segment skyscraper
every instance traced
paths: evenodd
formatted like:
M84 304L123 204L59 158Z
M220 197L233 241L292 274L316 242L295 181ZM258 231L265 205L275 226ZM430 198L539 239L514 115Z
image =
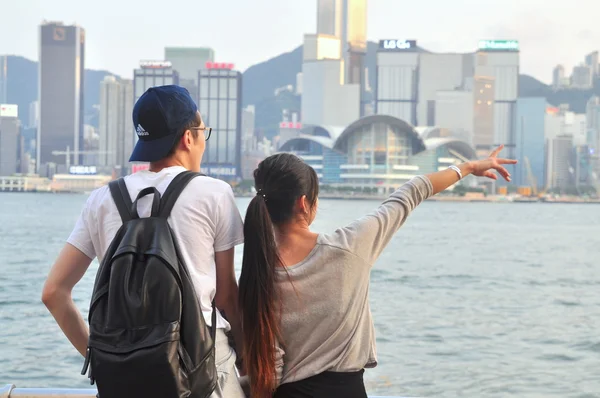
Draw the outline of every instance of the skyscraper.
M586 55L585 60L585 65L590 67L592 72L593 77L596 77L600 75L600 58L598 50Z
M7 72L8 74L7 65L7 56L0 56L0 103L7 103Z
M507 148L505 155L509 157L515 157L516 123L515 125L516 105L519 89L520 56L519 49L519 42L514 40L481 40L475 59L475 76L483 76L493 78L494 82L494 144L504 144Z
M556 91L557 90L564 87L566 82L565 73L565 69L563 65L557 65L553 70L553 87Z
M132 128L132 118L133 104L132 100L133 96L133 82L130 80L124 80L118 81L114 76L107 76L101 84L100 93L100 106L99 129L100 142L99 149L99 166L103 166L107 168L120 167L122 173L126 173L128 169L129 158L133 149L134 135Z
M171 62L167 61L140 61L140 67L134 70L134 96L133 100L134 104L149 88L165 85L179 85L179 73L173 69Z
M202 166L202 172L210 176L230 181L234 181L241 176L242 114L242 100L241 96L242 78L241 72L233 70L233 64L208 64L208 68L199 71L198 108L206 125L213 128L212 137L207 141Z
M367 43L366 31L367 21L367 0L318 0L317 23L317 35L333 36L339 39L341 47L341 56L343 60L344 69L343 84L359 84L361 88L361 115L364 114L364 93L366 89L365 74Z
M19 143L21 136L20 132L21 126L18 117L18 109L17 105L4 104L0 104L0 176L9 176L14 174L18 171L20 158L19 153L20 146Z
M172 64L173 69L179 73L180 85L186 88L192 93L197 92L198 71L204 68L207 62L213 62L215 57L215 53L213 49L209 48L196 47L166 47L164 59Z
M79 152L83 149L83 132L84 106L83 102L85 33L84 29L78 26L67 26L60 22L47 22L40 26L40 42L39 89L40 113L39 126L37 137L36 165L39 170L46 170L46 166L56 164L58 172L66 172L66 165L72 164L79 165L82 159ZM53 154L53 151L63 152L60 154Z

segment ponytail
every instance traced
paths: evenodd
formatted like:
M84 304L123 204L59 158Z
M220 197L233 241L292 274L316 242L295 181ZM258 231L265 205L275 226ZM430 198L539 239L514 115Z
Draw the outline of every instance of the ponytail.
M251 395L257 398L271 397L276 387L276 370L275 366L276 344L279 334L279 320L276 316L276 286L275 279L276 269L280 262L276 246L273 225L264 196L255 196L250 203L245 217L244 228L245 241L244 246L242 268L239 284L239 301L242 312L242 324L244 345L243 358L250 379Z

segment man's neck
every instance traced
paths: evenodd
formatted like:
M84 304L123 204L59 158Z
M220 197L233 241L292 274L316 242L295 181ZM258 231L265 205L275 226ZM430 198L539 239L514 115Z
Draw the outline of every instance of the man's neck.
M183 164L183 162L179 161L176 159L165 159L155 162L151 162L150 165L149 170L152 172L159 172L164 169L166 168L178 166L183 167L187 169L190 169Z

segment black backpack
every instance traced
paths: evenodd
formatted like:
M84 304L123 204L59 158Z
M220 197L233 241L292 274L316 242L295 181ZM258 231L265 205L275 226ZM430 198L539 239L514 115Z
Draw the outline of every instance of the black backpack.
M216 325L216 314L213 301L212 324L210 330L206 325L194 287L167 219L178 197L189 182L200 174L187 171L176 176L162 195L153 187L143 189L132 204L124 179L118 179L108 185L123 222L98 269L89 311L90 334L86 358L82 374L89 373L91 384L96 382L100 398L134 398L138 397L183 398L207 398L214 391L217 380L214 349ZM149 218L140 218L137 209L138 199L153 193L152 213Z

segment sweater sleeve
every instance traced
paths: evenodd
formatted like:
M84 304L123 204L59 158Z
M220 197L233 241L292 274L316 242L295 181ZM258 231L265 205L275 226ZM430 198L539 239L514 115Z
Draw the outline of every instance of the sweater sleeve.
M414 209L433 194L433 188L429 179L424 176L417 176L404 184L386 199L377 209L336 232L336 238L344 248L360 258L366 263L372 266L390 241L392 237L400 228Z

